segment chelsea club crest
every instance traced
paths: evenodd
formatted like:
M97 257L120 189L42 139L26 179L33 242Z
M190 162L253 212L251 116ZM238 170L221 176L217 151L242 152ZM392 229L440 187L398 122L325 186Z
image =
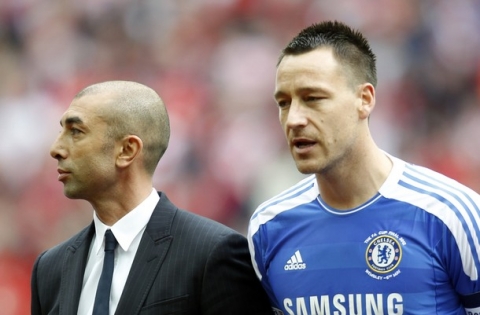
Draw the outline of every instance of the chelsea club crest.
M384 234L376 237L371 240L367 247L366 254L366 261L369 267L373 272L383 274L391 272L398 267L402 257L402 248L400 243L397 238L390 235Z

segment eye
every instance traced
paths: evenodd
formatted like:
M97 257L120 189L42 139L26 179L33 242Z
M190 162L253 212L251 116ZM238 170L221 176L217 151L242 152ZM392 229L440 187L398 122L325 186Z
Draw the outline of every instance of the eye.
M278 107L283 108L289 105L290 103L290 101L284 100L279 100L275 101L277 102Z
M80 134L82 132L78 129L73 127L69 129L71 130L70 131L71 135L75 136L76 135Z
M304 98L305 102L315 102L323 99L322 97L314 96L308 96Z

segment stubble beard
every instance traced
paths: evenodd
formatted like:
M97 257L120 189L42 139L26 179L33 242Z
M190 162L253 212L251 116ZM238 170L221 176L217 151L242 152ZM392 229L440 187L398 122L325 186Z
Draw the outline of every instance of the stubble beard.
M312 157L310 158L300 158L293 156L298 171L303 174L308 175L312 174L316 174L324 176L328 176L328 174L331 174L340 163L341 158L333 159L329 158L325 153L321 157L317 158Z
M78 185L74 185L77 183L64 183L64 194L67 198L72 199L84 199L82 196L82 194L78 187Z

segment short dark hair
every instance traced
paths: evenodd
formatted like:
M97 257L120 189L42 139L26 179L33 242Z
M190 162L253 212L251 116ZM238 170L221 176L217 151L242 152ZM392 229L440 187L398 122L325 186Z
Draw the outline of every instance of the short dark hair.
M320 47L332 47L334 56L342 63L350 68L353 74L353 80L357 83L369 82L375 87L377 83L376 66L376 56L372 51L366 38L358 31L353 29L342 22L334 21L327 21L314 24L304 29L295 37L290 42L282 51L277 66L286 55L296 55L308 52Z

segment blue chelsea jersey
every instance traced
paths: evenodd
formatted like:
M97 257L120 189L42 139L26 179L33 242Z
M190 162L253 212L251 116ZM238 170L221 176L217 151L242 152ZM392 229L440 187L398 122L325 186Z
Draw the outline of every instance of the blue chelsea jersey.
M325 204L321 199L315 176L310 176L288 190L264 203L257 208L250 221L248 236L253 263L258 276L279 313L301 315L397 315L401 314L424 315L480 314L480 282L479 278L480 262L480 195L455 181L428 169L406 163L391 156L394 163L393 170L376 196L361 206L347 211L338 211Z

